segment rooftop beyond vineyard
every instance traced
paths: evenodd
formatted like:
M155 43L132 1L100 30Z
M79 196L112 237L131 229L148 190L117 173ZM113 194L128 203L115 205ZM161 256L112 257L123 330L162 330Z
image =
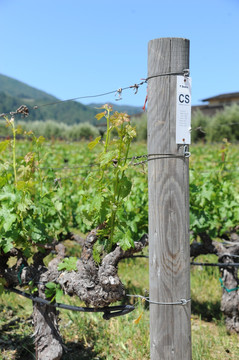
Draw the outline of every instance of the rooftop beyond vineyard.
M239 92L235 92L231 93L227 93L214 96L207 98L201 100L206 103L206 102L208 103L204 105L200 105L192 106L192 113L193 113L198 110L200 110L204 115L211 116L215 115L216 112L224 110L225 106L229 106L235 104L239 104Z

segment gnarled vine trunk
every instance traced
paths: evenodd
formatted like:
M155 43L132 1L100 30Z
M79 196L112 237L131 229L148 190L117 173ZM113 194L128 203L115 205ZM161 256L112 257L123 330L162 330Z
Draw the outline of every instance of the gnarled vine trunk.
M239 291L238 284L239 286L238 275L238 267L232 267L228 266L227 268L222 268L222 282L223 292L221 302L221 310L225 317L225 322L227 329L231 332L235 332L239 333ZM226 264L234 262L234 258L229 255L221 257L221 261Z
M33 305L33 319L35 331L34 334L35 338L36 360L60 360L63 354L63 350L64 346L60 335L58 331L58 313L56 309L43 304L35 303ZM38 294L43 298L44 294Z
M4 265L0 269L0 275L3 275L7 281L6 287L14 287L19 285L19 279L22 284L28 284L33 278L38 290L37 298L45 299L45 285L49 282L53 282L60 285L66 294L76 296L83 300L87 306L98 308L103 308L114 302L121 300L125 293L124 287L118 275L117 265L121 259L131 257L134 253L142 251L144 247L148 245L148 236L144 235L139 242L135 242L133 248L125 251L118 246L110 253L105 255L100 265L96 264L93 257L93 247L98 238L97 229L90 232L83 244L81 258L77 260L77 271L58 271L58 265L65 256L65 247L61 242L55 246L56 254L55 258L46 267L43 262L44 257L49 253L50 247L44 254L40 252L35 254L33 264L28 265L21 252L14 249L7 255L2 254ZM65 349L61 336L58 330L58 312L55 308L44 303L33 302L33 315L36 357L37 360L60 360ZM12 268L7 268L7 261L10 256L18 256L18 263Z
M221 274L221 281L223 290L221 302L221 311L223 312L225 320L225 324L229 332L235 332L239 333L239 290L238 267L232 266L228 266L220 268ZM192 243L190 250L190 256L194 257L194 258L202 254L213 254L217 255L220 263L231 264L235 262L235 255L236 259L239 254L239 237L236 233L232 233L230 239L229 243L222 243L215 241L213 241L206 233L200 234L201 241L200 243L196 242Z

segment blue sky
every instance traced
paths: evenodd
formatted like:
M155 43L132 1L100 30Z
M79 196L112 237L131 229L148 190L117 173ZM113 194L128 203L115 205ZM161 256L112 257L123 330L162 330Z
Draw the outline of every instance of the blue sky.
M63 100L80 96L97 94L132 85L147 77L147 47L150 40L163 37L182 37L190 40L190 68L192 79L192 105L200 104L201 99L222 93L239 91L239 48L238 44L239 26L239 0L184 0L94 0L0 0L1 27L0 38L0 73L12 77L51 94ZM131 89L122 93L121 104L143 106L146 94L146 85L143 85L136 96ZM94 102L115 102L115 94L94 100ZM91 99L81 101L86 104L93 101Z

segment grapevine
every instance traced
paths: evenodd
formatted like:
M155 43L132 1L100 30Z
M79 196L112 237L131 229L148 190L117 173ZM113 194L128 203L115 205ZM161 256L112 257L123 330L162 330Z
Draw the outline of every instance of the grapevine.
M32 132L26 133L16 126L14 117L5 119L12 132L12 139L5 140L0 145L0 150L3 155L0 166L0 232L0 290L14 289L18 286L23 286L39 300L48 298L46 302L35 302L33 308L35 332L36 351L40 359L48 358L50 352L62 356L63 346L58 330L56 307L48 305L49 302L59 302L63 294L75 295L88 305L97 308L104 308L113 302L121 300L124 295L124 287L117 273L117 265L120 260L142 250L147 244L147 234L140 238L132 217L133 209L126 205L125 200L129 198L132 190L132 182L129 177L130 167L129 151L131 143L136 134L126 114L116 112L112 114L112 108L105 105L102 112L97 115L97 119L105 118L107 122L107 129L105 138L98 137L88 145L89 149L95 149L95 155L91 156L95 172L83 171L84 181L75 185L75 181L69 181L70 185L67 191L63 185L64 179L56 176L56 171L44 148L44 138L35 136ZM85 225L85 230L90 231L82 242L76 257L67 255L63 240L78 241L78 237L71 233L71 228L74 224L79 227L80 223ZM30 140L29 151L25 152L17 142L16 135L20 133ZM45 263L48 254L50 259ZM9 151L11 156L5 155ZM138 222L142 221L139 215ZM51 255L52 250L56 256ZM70 162L68 157L66 163Z

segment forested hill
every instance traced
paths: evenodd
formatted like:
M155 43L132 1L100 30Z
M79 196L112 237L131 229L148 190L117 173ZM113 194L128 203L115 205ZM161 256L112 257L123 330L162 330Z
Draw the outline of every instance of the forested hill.
M0 75L0 113L7 113L11 111L15 111L18 107L24 104L29 107L30 116L24 119L27 121L38 120L46 121L44 120L52 120L70 125L71 124L86 122L93 124L97 123L95 116L98 111L93 104L87 106L75 101L68 101L48 106L40 106L38 105L43 105L56 102L61 100L43 91L39 90L24 83L4 75ZM115 110L127 112L131 115L133 114L140 113L139 108L128 106L124 107L122 104L119 108L114 108ZM36 105L40 107L37 109L32 109Z
M30 115L26 120L52 120L69 124L88 122L94 123L97 121L95 117L97 110L74 101L69 101L49 106L44 106L40 107L36 110L32 109L36 105L42 105L59 101L56 97L50 95L45 92L32 87L22 82L0 74L0 113L3 113L16 110L19 106L23 104L29 107Z

